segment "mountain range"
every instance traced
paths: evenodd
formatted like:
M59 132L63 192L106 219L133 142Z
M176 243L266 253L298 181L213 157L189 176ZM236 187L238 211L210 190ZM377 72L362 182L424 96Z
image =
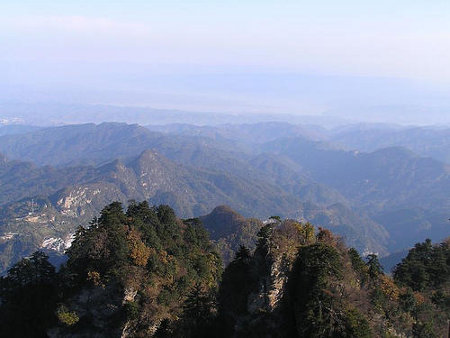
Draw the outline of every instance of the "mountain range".
M1 270L38 248L43 247L62 251L70 242L70 237L79 224L88 222L97 215L101 207L112 201L146 200L153 204L169 204L182 218L205 216L219 205L226 205L244 217L238 223L250 224L258 228L261 221L273 215L308 221L331 229L362 252L377 252L382 255L401 250L426 237L439 240L448 235L447 213L450 207L448 193L450 186L449 165L430 157L423 157L405 148L390 147L368 152L343 149L341 145L331 142L322 127L292 125L281 123L264 123L253 125L194 126L176 125L146 127L117 123L105 123L43 128L15 128L0 137L0 187L0 248ZM230 236L246 238L250 226L240 226L248 230L237 235L231 230L213 239L226 248L224 240ZM227 247L228 259L236 248ZM206 216L202 220L208 224Z

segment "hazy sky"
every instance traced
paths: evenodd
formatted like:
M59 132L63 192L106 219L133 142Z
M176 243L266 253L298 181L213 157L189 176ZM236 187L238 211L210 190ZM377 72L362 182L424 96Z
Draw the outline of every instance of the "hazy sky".
M2 60L33 59L83 61L117 61L165 64L240 65L263 66L329 73L360 75L395 76L417 79L424 78L439 81L450 81L450 1L439 0L337 1L244 1L169 1L136 1L63 1L13 1L3 0L0 9L1 38L0 53Z
M142 78L163 74L218 73L291 73L323 76L395 78L418 86L448 86L450 82L450 0L389 0L367 1L363 0L291 1L214 1L165 0L161 1L138 0L118 1L81 0L73 1L48 1L2 0L0 4L0 71L4 72L3 85L7 80L12 84L64 83L78 88L83 81L87 89L109 84L111 88L134 89L133 83L143 84ZM108 75L116 73L114 80Z

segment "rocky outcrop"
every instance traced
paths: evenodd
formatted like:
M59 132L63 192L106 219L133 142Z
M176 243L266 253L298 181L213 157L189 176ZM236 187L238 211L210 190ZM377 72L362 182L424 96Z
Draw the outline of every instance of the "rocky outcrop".
M286 283L290 272L289 265L283 256L274 258L268 268L268 273L266 276L262 277L259 283L257 292L251 293L248 299L248 312L251 314L256 314L263 311L266 312L273 312L278 309L284 293Z
M309 230L314 234L313 230L309 226L293 221L287 220L285 221L275 221L267 222L260 235L258 246L253 255L250 265L250 279L254 281L253 291L248 294L246 313L237 317L235 314L236 322L235 329L238 335L243 335L251 328L252 330L263 326L271 328L275 331L279 329L279 325L283 320L283 314L287 290L287 286L297 254L299 245L306 244ZM269 331L262 333L262 337L271 337L273 333ZM264 229L266 233L266 237L264 237Z

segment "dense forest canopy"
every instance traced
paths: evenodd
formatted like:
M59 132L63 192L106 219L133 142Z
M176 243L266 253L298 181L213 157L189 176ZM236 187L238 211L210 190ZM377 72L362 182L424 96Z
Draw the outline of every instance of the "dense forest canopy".
M115 202L106 206L89 225L80 226L71 247L67 252L68 260L57 272L43 252L37 252L15 264L1 280L0 324L4 333L11 337L64 337L87 336L110 337L325 337L360 337L387 336L440 337L446 332L450 306L449 284L450 254L449 241L433 245L430 240L417 244L395 269L393 279L384 273L376 255L362 259L355 249L346 247L342 240L328 230L291 220L272 217L270 222L259 226L253 248L229 243L224 253L234 250L234 257L225 268L217 249L226 243L211 241L199 218L180 220L167 205L151 206L146 202L132 202L125 211L120 203Z

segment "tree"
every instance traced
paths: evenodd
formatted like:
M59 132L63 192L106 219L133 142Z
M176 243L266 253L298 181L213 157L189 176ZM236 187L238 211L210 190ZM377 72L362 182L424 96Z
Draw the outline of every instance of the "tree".
M299 336L310 337L317 337L332 336L336 329L341 319L335 306L334 287L334 282L342 279L342 265L341 258L338 251L333 247L324 243L321 242L307 246L300 247L289 284L289 291L290 305L294 314L296 331Z
M120 272L120 268L127 264L130 254L130 249L127 238L127 226L128 220L123 211L121 204L117 202L113 202L102 210L100 217L91 222L91 226L87 229L80 227L75 235L75 238L69 250L67 251L68 259L67 265L72 271L78 274L79 278L86 280L88 272L95 271L99 273L101 278L105 278L112 274Z
M418 338L436 338L440 336L434 331L433 324L432 322L424 322L426 323L421 322L417 322L413 324L413 337Z
M183 305L183 315L182 319L183 325L183 337L207 337L211 335L210 326L213 320L216 309L215 297L210 290L204 287L199 283L197 283L189 294Z
M248 264L251 258L251 254L249 249L246 246L242 245L241 245L239 249L236 253L235 258L236 261L240 261L244 263L244 264Z
M428 288L436 289L450 281L450 245L445 241L439 245L433 246L431 240L427 239L425 242L416 244L409 252L407 256L394 268L394 277L395 281L403 285L411 287L415 291L422 291Z
M236 254L234 260L228 265L223 273L218 295L219 307L219 319L223 336L232 336L234 331L234 327L237 320L248 313L247 303L249 294L256 289L256 277L253 269L254 261L249 251L245 246L241 246L239 250Z
M356 272L358 277L361 284L365 284L366 280L367 282L368 269L364 261L361 257L356 249L352 248L351 247L348 251L353 270Z
M353 308L346 311L343 322L344 322L344 328L342 336L347 337L364 338L368 338L372 337L372 331L368 321L358 310Z
M259 250L263 250L265 251L269 250L269 244L270 238L272 234L274 226L270 223L265 225L261 228L257 234L257 239L258 237L257 243L257 247Z
M376 280L379 275L383 273L383 269L378 259L378 255L374 254L369 254L367 257L367 262L366 264L368 268L369 278L370 276L371 280Z
M24 258L9 269L6 277L2 277L0 281L0 296L1 300L0 317L0 326L5 337L37 337L46 336L45 330L55 319L54 313L56 306L57 293L56 286L56 277L55 268L48 262L48 256L39 251L34 253L28 258Z

